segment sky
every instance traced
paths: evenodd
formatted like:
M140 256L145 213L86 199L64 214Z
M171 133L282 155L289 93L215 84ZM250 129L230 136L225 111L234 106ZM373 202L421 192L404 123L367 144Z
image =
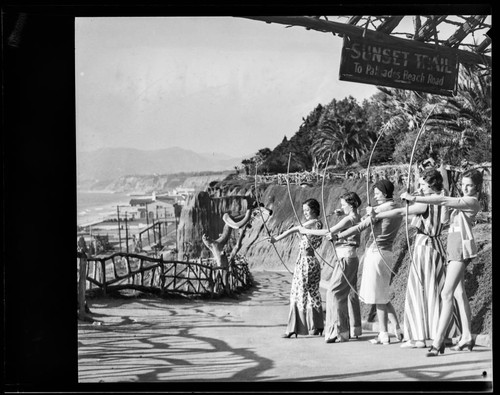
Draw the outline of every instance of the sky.
M374 85L338 81L342 39L331 34L310 30L236 17L88 17L75 19L75 31L77 151L83 152L106 147L122 147L152 150L178 146L200 153L221 153L235 157L250 157L262 148L274 148L286 137L292 137L306 116L319 104L327 104L334 98L340 100L351 95L360 102L377 92Z

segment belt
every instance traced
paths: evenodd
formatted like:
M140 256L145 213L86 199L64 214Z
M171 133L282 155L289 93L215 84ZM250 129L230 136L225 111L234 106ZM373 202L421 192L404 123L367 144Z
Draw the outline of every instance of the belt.
M353 258L357 257L356 249L357 248L353 246L344 245L337 247L336 248L337 254L339 258Z

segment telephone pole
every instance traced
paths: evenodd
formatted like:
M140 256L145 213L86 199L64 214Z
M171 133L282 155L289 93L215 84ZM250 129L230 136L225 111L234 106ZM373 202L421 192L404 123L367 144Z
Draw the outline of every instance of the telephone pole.
M145 203L146 209L146 213L147 227L148 243L149 247L151 243L150 241L149 224L149 216L148 205L149 204Z
M126 241L126 250L127 254L129 253L129 249L128 236L128 225L127 212L125 212L125 225Z
M164 207L164 231L167 238L168 238L168 232L167 225L168 227L167 214L166 207Z
M182 206L177 203L175 203L174 206L175 223L176 229L176 237L175 235L176 243L176 249L178 252L178 224L182 208Z
M157 219L158 231L159 242L158 243L160 248L162 244L161 243L162 238L161 235L161 224L158 213L158 206L156 206L156 215Z
M117 211L118 227L119 243L120 253L122 249L121 238L121 233L120 222L120 218L119 207L121 207L117 205Z
M93 238L92 233L92 224L90 224L89 229L90 236L89 251L89 255L90 257L90 253L92 250L92 243L93 241L92 236ZM97 249L96 247L94 250L94 253L97 253ZM97 247L97 245L95 246Z

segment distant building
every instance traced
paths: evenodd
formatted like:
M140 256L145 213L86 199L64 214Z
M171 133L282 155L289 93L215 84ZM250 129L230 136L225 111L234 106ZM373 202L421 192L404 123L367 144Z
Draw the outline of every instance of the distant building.
M152 196L140 196L132 198L129 203L131 207L135 208L137 210L139 218L146 218L146 216L151 219L159 218L160 219L175 220L175 214L174 205L176 201L175 197L169 196L158 196L153 192Z
M194 187L178 187L173 190L174 195L177 199L177 204L181 205L185 205L186 202L188 198L189 197L194 195L196 191Z
M174 196L177 204L181 206L184 206L186 204L187 198L188 195L176 195Z
M193 195L195 192L195 188L193 187L177 187L179 188L175 188L173 192L177 195Z

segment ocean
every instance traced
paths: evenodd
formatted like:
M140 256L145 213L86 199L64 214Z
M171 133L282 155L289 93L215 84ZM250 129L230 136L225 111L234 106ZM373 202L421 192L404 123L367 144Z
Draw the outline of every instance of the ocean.
M112 216L116 217L117 205L128 205L132 197L124 193L109 193L99 192L77 191L77 225L82 226L104 220L109 217Z

